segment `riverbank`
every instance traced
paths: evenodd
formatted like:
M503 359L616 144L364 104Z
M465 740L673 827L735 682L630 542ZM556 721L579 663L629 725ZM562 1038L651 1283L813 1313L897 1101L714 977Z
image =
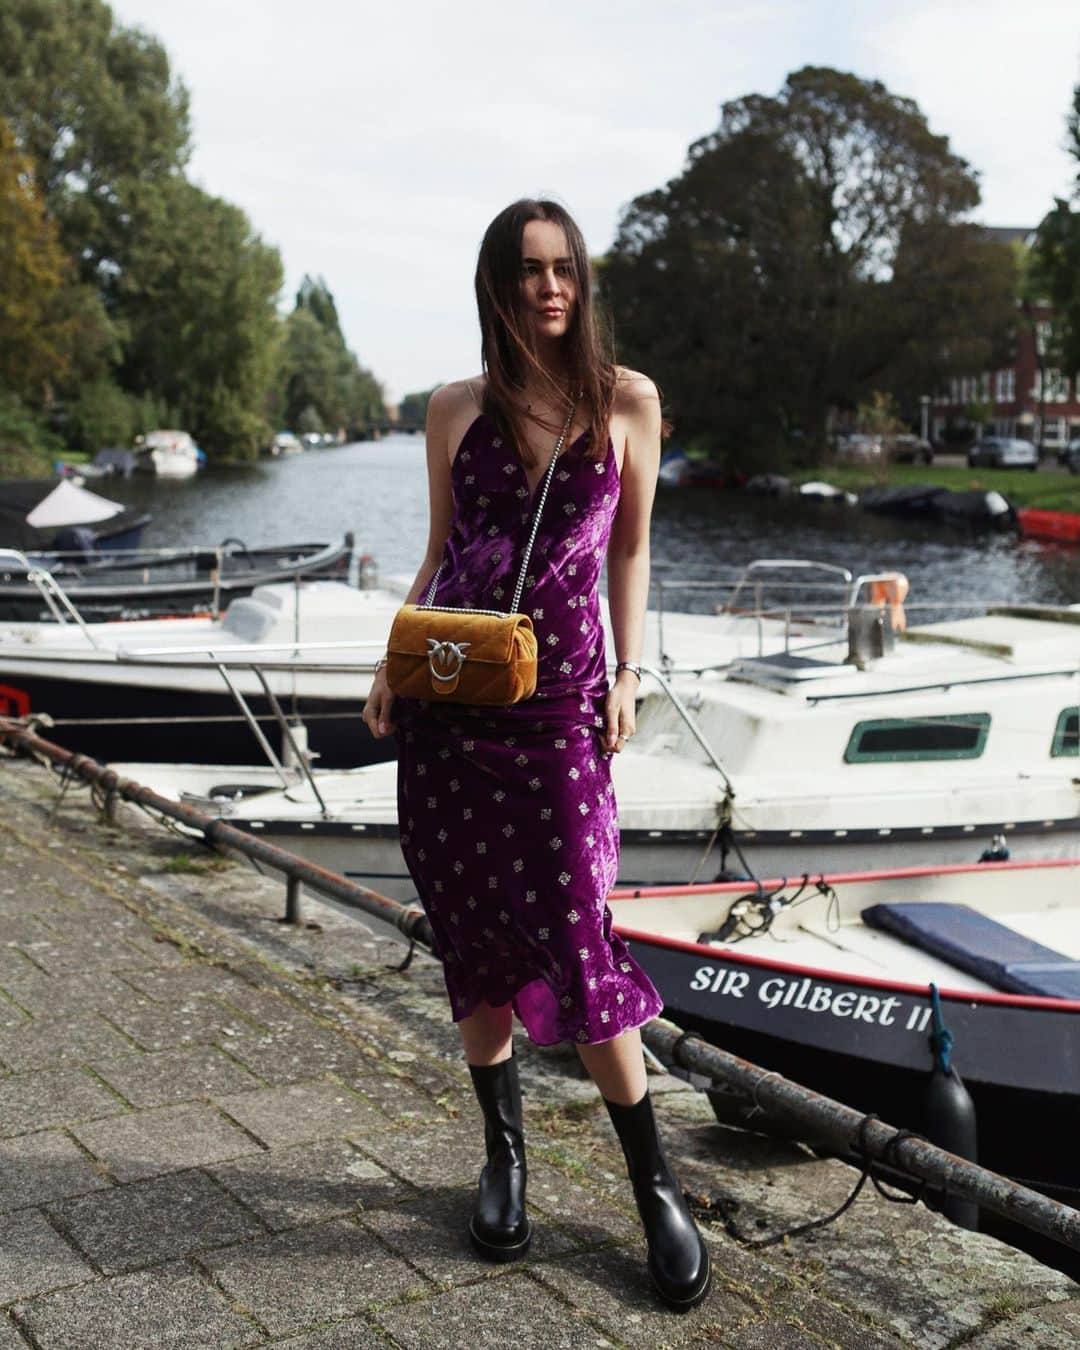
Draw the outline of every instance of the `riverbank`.
M402 971L402 946L328 906L305 899L305 927L282 925L283 886L236 862L198 851L126 805L114 828L73 787L57 805L57 780L34 762L0 762L4 881L0 887L0 1156L0 1226L5 1255L0 1274L0 1344L52 1350L80 1343L104 1350L196 1344L342 1350L346 1347L504 1347L526 1338L555 1347L839 1347L862 1350L1026 1347L1047 1350L1080 1338L1080 1297L1068 1278L987 1237L960 1232L920 1206L887 1205L868 1187L838 1221L812 1234L755 1252L730 1235L768 1234L837 1208L856 1175L801 1148L717 1125L704 1097L667 1075L652 1080L668 1146L696 1206L714 1257L715 1289L701 1308L681 1319L661 1309L648 1293L637 1220L609 1124L572 1051L519 1044L531 1151L530 1190L537 1235L529 1261L495 1269L478 1262L462 1236L483 1149L473 1099L447 1015L438 965L421 953Z
M996 490L1018 508L1029 507L1080 513L1080 477L1046 468L1036 472L982 468L972 469L964 465L922 465L892 463L882 471L866 465L836 464L800 471L791 477L793 482L825 481L837 487L857 494L871 487L931 484L955 491Z

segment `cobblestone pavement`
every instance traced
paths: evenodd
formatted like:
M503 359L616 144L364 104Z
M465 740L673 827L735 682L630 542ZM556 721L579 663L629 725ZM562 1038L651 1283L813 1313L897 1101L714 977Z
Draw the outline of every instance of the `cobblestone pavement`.
M492 1268L476 1259L463 1236L483 1147L477 1113L446 1015L438 967L422 955L401 972L402 945L328 906L305 900L306 927L282 925L283 887L239 862L220 859L125 807L119 829L101 821L85 793L69 792L51 819L57 781L43 766L3 759L0 768L0 1346L89 1350L273 1344L300 1350L382 1347L724 1347L771 1350L793 1347L1054 1347L1080 1344L1080 1296L1068 1278L988 1238L956 1231L921 1207L887 1205L868 1192L833 1226L758 1254L731 1239L719 1215L743 1233L771 1232L836 1207L855 1175L800 1148L718 1126L701 1095L663 1075L652 1082L669 1151L701 1209L717 1277L708 1301L684 1318L663 1310L648 1293L637 1221L610 1127L572 1052L521 1046L536 1237L528 1262Z

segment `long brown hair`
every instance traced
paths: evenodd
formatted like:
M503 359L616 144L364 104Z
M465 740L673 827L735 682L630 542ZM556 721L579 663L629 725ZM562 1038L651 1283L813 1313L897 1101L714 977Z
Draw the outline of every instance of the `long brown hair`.
M550 389L555 406L564 408L564 417L576 392L589 414L587 457L601 459L607 454L610 421L616 385L616 371L595 313L590 264L582 232L564 207L550 200L520 199L502 210L487 228L480 249L475 278L476 295L482 339L482 359L486 376L483 409L512 441L522 462L531 465L536 462L524 433L526 420L548 428L543 418L521 409L521 397L527 374L538 375ZM570 326L564 338L570 393L549 374L537 356L531 327L523 322L522 287L522 243L525 226L534 219L560 225L566 237L576 291L576 301Z

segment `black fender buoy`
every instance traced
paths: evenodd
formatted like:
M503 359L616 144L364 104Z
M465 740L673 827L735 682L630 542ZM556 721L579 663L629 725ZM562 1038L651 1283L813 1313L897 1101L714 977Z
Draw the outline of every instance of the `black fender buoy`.
M952 1061L953 1037L944 1022L940 993L933 982L930 986L933 1021L928 1043L934 1062L923 1093L923 1126L926 1137L933 1144L967 1161L978 1163L976 1112L974 1102ZM946 1191L939 1210L955 1225L977 1232L979 1225L979 1207L975 1202L952 1195Z
M950 1066L946 1072L936 1063L926 1083L923 1099L923 1122L925 1135L931 1143L972 1163L978 1162L976 1112L974 1102L955 1067ZM946 1192L940 1210L952 1223L976 1232L979 1226L979 1206L974 1202Z

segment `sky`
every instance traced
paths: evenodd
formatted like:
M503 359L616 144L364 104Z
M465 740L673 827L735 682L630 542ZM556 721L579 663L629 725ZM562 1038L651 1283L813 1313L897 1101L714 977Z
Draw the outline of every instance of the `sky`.
M1076 166L1064 149L1065 119L1080 72L1080 5L1074 0L754 0L548 0L542 5L510 0L305 0L113 0L118 19L157 35L191 95L194 150L188 173L200 186L245 208L260 236L280 248L286 269L285 307L304 273L324 276L335 296L348 344L384 383L389 399L479 370L479 341L471 287L478 243L488 222L508 202L522 196L554 195L573 212L594 255L608 248L625 204L679 174L690 143L715 129L723 102L751 93L776 94L789 71L824 64L882 81L893 93L915 99L930 123L978 172L984 200L974 218L996 225L1034 225L1075 180Z

